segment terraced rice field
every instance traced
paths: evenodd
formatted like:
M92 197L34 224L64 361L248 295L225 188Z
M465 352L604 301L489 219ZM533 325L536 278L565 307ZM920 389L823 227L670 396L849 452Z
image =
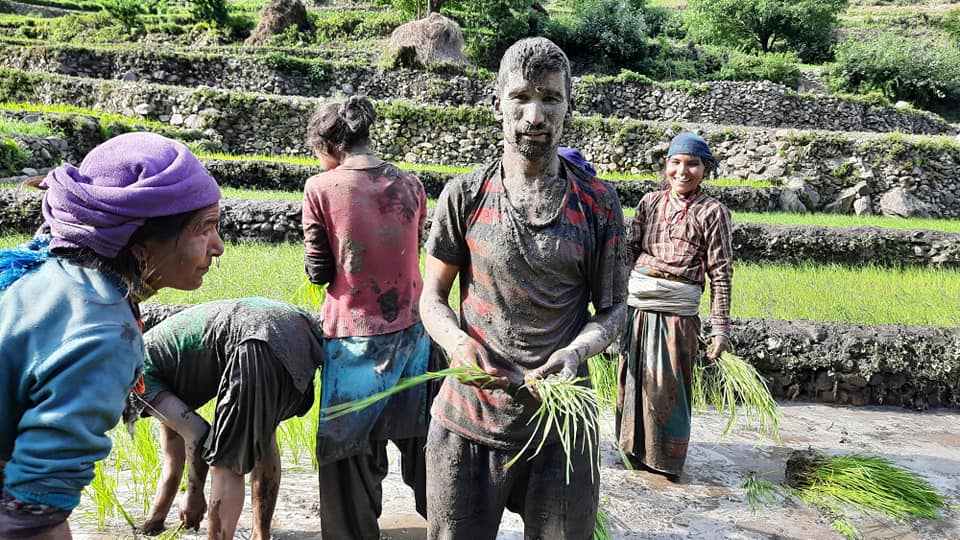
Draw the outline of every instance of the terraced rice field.
M378 149L403 168L419 171L436 182L466 171L497 152L498 127L482 96L493 75L479 68L451 74L379 69L377 55L397 16L369 3L347 2L309 9L328 39L297 45L296 38L260 47L228 43L200 29L173 23L187 17L185 8L173 3L166 14L148 16L142 33L118 31L89 0L0 1L0 169L19 180L24 168L43 172L64 159L75 160L104 138L129 130L151 130L184 140L205 159L232 161L240 171L268 161L281 167L318 167L298 137L307 116L323 98L367 91L377 103L382 131ZM834 109L817 129L783 124L761 106L749 124L697 123L692 112L671 121L626 119L615 110L577 115L570 129L581 138L564 142L583 149L622 192L658 178L658 146L679 129L703 130L727 163L711 185L754 205L734 212L734 222L806 227L863 227L944 233L945 241L960 246L960 218L894 218L877 215L881 193L900 185L927 199L958 199L960 193L939 194L917 184L960 163L955 133L907 135L876 122L868 133L831 129L830 116L852 115L855 99L822 100ZM761 447L743 430L721 445L714 440L721 420L709 412L697 417L688 474L680 485L666 485L655 476L623 470L611 446L604 446L601 504L611 516L614 538L840 538L823 513L782 501L755 514L746 502L740 483L748 468L777 477L788 450L812 444L836 452L864 447L927 474L954 505L960 504L959 417L954 408L917 413L902 409L790 403L785 400L784 443ZM815 259L794 263L785 252L782 261L736 263L732 314L745 329L756 319L783 323L815 342L860 331L892 332L915 349L911 358L877 375L884 384L901 376L917 388L954 388L960 369L960 269L955 265L826 264ZM134 440L119 428L112 433L116 444L71 521L80 538L112 538L132 535L121 508L136 522L145 512L159 473L156 457L156 423L139 422ZM300 243L231 243L198 292L163 290L150 302L177 305L256 294L317 309L317 296L306 287ZM286 475L275 529L277 538L312 538L318 534L312 452L318 410L284 424L279 435ZM844 358L806 358L807 351L782 351L770 344L765 355L746 358L771 369L772 377L794 377L808 398L841 401L837 388L866 367L864 349L892 345L894 341L852 344ZM957 5L931 1L854 0L842 18L845 32L856 34L905 27L904 35L917 34L916 21L936 22ZM952 514L941 522L890 523L864 516L856 520L866 538L960 538L960 525ZM392 473L386 484L385 538L423 538L423 522L410 511L409 497ZM298 185L278 185L253 172L222 191L230 199L300 202ZM789 175L807 177L826 199L814 213L783 213L769 190L786 190ZM862 215L822 213L827 200L865 181L872 210ZM601 102L638 88L622 82L605 95L599 83L578 81L585 103ZM232 1L234 13L256 18L267 0ZM504 520L500 538L520 538L523 526L510 514ZM652 93L684 87L692 99L708 89L689 82L646 89ZM223 77L207 84L190 64L220 69ZM67 152L60 154L34 141L51 137L67 140ZM759 101L778 99L784 89L752 87ZM684 0L650 0L648 4L676 11L684 9ZM0 232L0 247L16 246L27 236ZM572 10L564 2L546 2L547 12L568 15ZM908 115L880 107L856 114ZM955 342L910 341L933 333ZM604 441L613 441L606 416ZM240 526L250 527L247 508ZM349 17L364 21L349 28ZM706 294L701 314L709 313Z

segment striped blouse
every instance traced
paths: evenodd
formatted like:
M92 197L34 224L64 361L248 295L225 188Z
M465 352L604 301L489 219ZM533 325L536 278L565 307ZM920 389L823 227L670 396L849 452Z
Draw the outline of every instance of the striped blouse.
M627 249L633 268L650 268L703 286L707 275L711 283L711 313L712 335L728 334L733 263L732 248L732 229L730 212L723 204L699 190L686 200L667 191L649 192L636 207L636 214L629 227L627 238Z

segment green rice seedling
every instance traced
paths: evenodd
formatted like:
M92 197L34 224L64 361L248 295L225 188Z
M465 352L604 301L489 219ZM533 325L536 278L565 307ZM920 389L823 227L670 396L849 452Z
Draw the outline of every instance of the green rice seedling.
M863 537L860 532L849 520L846 516L837 516L832 522L832 527L845 538L849 540L857 540Z
M781 487L759 477L756 472L750 470L744 478L741 484L741 488L745 490L745 498L753 512L757 512L761 506L775 503L783 497L783 493Z
M304 279L300 286L291 297L289 302L312 312L316 312L320 310L324 302L326 294L326 286L318 285L311 282L307 279Z
M608 517L602 508L598 506L595 523L594 540L611 540L611 536L607 525L608 521Z
M693 394L693 408L698 412L712 407L718 414L728 417L720 437L724 439L740 417L744 417L748 426L756 426L761 443L766 436L772 436L776 441L780 441L779 425L781 414L779 406L773 398L764 380L753 366L734 354L725 352L716 361L709 365L698 363L694 367L692 390Z
M158 440L157 426L155 422L135 422L133 429L133 436L129 437L120 429L113 429L114 450L112 454L115 458L118 467L129 472L129 476L132 480L132 501L126 501L132 503L145 515L149 510L162 470L161 456Z
M382 400L418 385L434 380L441 379L448 376L453 376L465 384L471 384L478 381L484 384L491 382L495 379L476 365L468 365L449 368L434 372L427 372L418 376L400 379L395 386L383 391L364 398L327 407L321 411L322 421L332 420L364 409Z
M118 499L117 494L117 480L120 471L118 466L111 467L113 475L108 471L104 461L100 461L95 464L95 476L90 485L85 488L84 493L94 502L95 506L92 515L99 530L105 530L107 518L121 516L131 528L135 528L135 523Z
M182 537L185 532L183 521L174 527L167 529L153 537L154 540L176 540Z
M831 456L816 451L794 452L787 464L787 484L792 487L796 496L806 503L822 506L829 509L850 506L868 515L876 515L899 522L912 517L940 519L940 512L948 508L947 501L921 476L882 457L859 454Z
M617 392L617 362L608 358L603 354L598 354L588 359L588 365L591 383L596 393L597 402L600 407L611 411L616 408Z
M592 457L591 470L591 478L599 470L600 454L597 414L598 409L596 393L591 387L580 385L584 378L564 379L557 376L529 380L524 386L535 391L540 397L540 406L529 422L537 422L533 433L524 446L504 467L509 468L525 455L528 449L539 439L539 443L527 459L533 459L542 449L545 443L552 433L556 433L566 457L566 480L569 485L570 473L573 469L572 456L579 438L581 452L585 451ZM583 429L580 434L581 424Z

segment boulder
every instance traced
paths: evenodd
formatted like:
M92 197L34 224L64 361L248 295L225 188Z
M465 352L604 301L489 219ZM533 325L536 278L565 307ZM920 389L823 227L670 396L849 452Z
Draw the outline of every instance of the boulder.
M884 194L879 201L881 213L886 216L909 217L930 217L930 213L927 205L901 187L895 187Z
M793 213L807 213L807 208L802 201L797 191L790 189L783 189L780 194L779 201L779 207L781 211Z
M843 214L849 214L853 207L854 202L857 198L869 195L870 191L869 185L865 181L861 181L851 187L842 190L834 201L828 204L824 207L824 211L828 213Z
M459 26L456 22L437 13L431 13L429 17L404 24L394 30L386 45L385 54L394 60L390 64L397 66L416 68L439 64L451 64L464 65L468 63L463 51L465 41Z
M306 8L300 0L272 0L261 14L260 22L244 43L248 45L259 45L268 43L273 36L281 33L292 25L302 32L308 32L312 30L307 14Z

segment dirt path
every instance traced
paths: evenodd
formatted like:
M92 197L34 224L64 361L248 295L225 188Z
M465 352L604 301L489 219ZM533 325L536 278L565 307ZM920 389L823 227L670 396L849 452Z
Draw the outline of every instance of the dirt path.
M715 415L703 414L695 419L693 439L685 473L677 485L655 475L624 469L615 451L608 447L603 454L601 506L610 517L612 538L633 539L825 539L842 538L816 510L790 502L777 504L753 513L740 486L745 472L755 471L771 482L782 482L785 459L792 450L812 447L831 453L863 452L883 456L924 475L955 506L960 505L960 411L934 410L920 413L885 407L848 408L817 404L785 404L782 445L754 446L753 438L736 433L720 444L714 443L722 422ZM307 467L288 467L285 471L274 529L276 539L299 540L319 538L315 474ZM384 485L384 513L381 522L384 539L410 540L425 538L425 523L412 509L412 497L394 469ZM926 521L895 525L854 515L853 522L868 539L960 539L960 522L956 511L940 523ZM505 514L498 539L522 540L522 524L516 514ZM76 538L100 539L132 536L121 532L86 534L74 523ZM612 417L603 420L606 439L612 441ZM241 518L240 528L250 528L250 513L248 507ZM203 535L188 534L183 538L202 539ZM393 453L391 467L396 469L397 454Z

